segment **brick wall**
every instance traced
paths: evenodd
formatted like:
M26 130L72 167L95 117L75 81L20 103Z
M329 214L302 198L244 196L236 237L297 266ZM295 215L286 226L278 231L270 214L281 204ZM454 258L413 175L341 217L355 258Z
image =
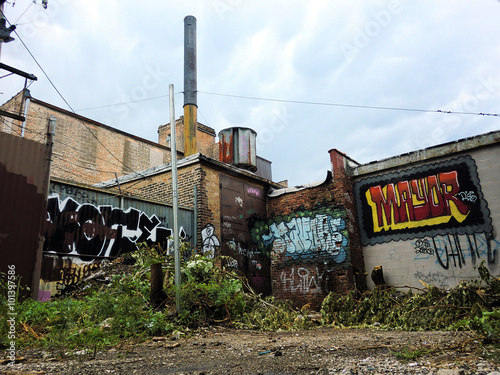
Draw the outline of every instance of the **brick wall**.
M345 155L333 149L330 153L332 164L332 177L319 186L285 194L274 198L269 198L268 205L268 234L275 235L271 255L271 272L273 295L282 300L290 299L297 308L309 303L312 308L319 308L324 297L331 291L343 294L355 287L362 290L366 288L362 250L359 238L352 195L352 183L346 165Z
M180 206L188 208L194 208L194 187L197 186L197 243L199 248L201 243L201 230L208 224L212 224L216 229L216 235L220 239L220 211L219 188L218 180L219 172L208 166L200 162L178 168L178 198ZM140 181L137 180L122 184L121 187L123 193L142 197L165 203L172 204L172 175L169 170L168 172L163 173L148 177Z
M51 176L60 179L73 181L83 184L93 184L115 178L115 173L120 176L145 169L168 162L170 158L170 150L166 147L121 131L35 99L31 99L24 134L25 138L45 143L47 135L49 120L53 115L56 119L56 127L51 170ZM21 136L22 122L2 117L1 131ZM21 93L3 105L2 109L12 112L19 111Z
M334 185L334 199L342 204L346 212L346 221L349 226L349 239L352 261L354 281L357 289L362 290L366 290L367 286L364 262L363 249L360 239L358 221L354 199L353 187L354 183L352 176L350 165L350 158L343 153L335 149L329 151L332 168L332 172Z
M196 135L197 148L199 153L218 159L219 153L218 144L215 143L216 132L211 127L198 123ZM182 115L176 122L176 131L177 135L176 140L176 145L177 151L183 154L184 150L184 118ZM167 139L171 135L170 123L159 127L158 132L158 142L162 145L168 146Z

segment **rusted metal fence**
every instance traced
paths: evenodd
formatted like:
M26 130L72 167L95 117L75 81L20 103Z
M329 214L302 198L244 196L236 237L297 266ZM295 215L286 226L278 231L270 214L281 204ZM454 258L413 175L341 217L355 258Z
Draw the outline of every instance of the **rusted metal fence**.
M43 237L43 224L46 213L46 199L48 186L49 156L50 148L44 144L39 143L6 133L0 131L0 272L10 276L20 277L24 296L38 297L38 281L40 273Z

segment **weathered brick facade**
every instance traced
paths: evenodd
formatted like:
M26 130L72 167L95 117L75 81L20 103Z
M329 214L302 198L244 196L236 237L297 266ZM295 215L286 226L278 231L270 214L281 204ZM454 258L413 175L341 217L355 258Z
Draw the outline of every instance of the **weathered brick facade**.
M104 181L133 172L142 170L168 162L170 158L170 151L168 147L129 134L33 98L28 103L28 114L24 129L22 122L5 118L2 131L21 136L24 132L24 137L42 143L46 142L49 123L51 117L55 117L56 123L51 170L51 176L61 179L90 185ZM22 95L20 93L3 105L2 109L12 112L19 111Z
M198 123L196 135L197 151L203 154L214 158L218 158L219 152L219 148L218 143L215 143L216 132L213 129L200 123ZM182 116L176 120L176 147L178 152L184 153L184 116ZM169 146L169 138L171 135L170 123L160 126L158 129L158 140L161 145Z
M283 194L268 199L268 235L275 236L271 256L271 277L274 297L283 300L292 300L296 307L307 305L313 308L319 308L324 297L330 292L345 293L355 287L362 290L366 288L363 260L359 239L352 196L352 182L346 169L347 161L346 156L336 150L330 150L333 178L329 175L324 183L300 189L284 190Z

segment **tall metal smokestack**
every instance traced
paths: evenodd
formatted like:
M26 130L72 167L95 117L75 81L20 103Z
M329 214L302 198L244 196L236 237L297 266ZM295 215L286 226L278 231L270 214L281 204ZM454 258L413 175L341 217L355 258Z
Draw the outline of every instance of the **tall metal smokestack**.
M193 16L186 16L184 20L184 156L188 156L197 153L196 139L197 119L197 68L196 45L196 18Z

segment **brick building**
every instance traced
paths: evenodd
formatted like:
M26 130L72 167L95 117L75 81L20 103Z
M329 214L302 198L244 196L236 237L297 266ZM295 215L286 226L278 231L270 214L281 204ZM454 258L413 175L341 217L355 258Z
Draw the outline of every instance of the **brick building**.
M316 309L330 291L343 292L355 288L362 289L375 287L370 272L376 267L384 272L385 282L398 286L420 286L420 280L443 287L452 287L462 280L476 277L475 265L484 260L492 274L498 277L500 243L496 238L499 220L499 132L494 132L362 165L335 149L328 151L332 167L324 181L289 188L272 181L271 162L256 156L251 129L233 128L222 131L217 142L214 129L197 123L196 153L184 156L184 121L182 117L176 121L179 205L195 216L186 237L197 250L212 256L226 255L232 258L227 264L241 270L258 292L290 300L298 307L309 304ZM169 144L171 136L170 124L159 126L157 143L140 138L51 105L20 93L1 107L3 111L25 113L26 122L2 117L1 131L45 144L50 120L56 122L51 174L52 182L74 184L79 189L138 199L166 206L172 203L172 181ZM141 226L140 238L159 238L154 234L160 229L166 234L168 222L161 222L152 212L146 213L120 203L122 216L134 209L140 222L120 229L120 235L126 232L132 237ZM82 230L74 232L84 243L115 229L92 225L96 219L87 215L86 223L72 222L73 227L81 226ZM78 210L85 206L94 212L110 212L111 208L76 201L82 194L74 196L75 215L69 217L78 218ZM80 263L89 269L100 260L87 256ZM249 150L253 160L238 160ZM84 226L101 229L85 233ZM129 236L124 243L135 247ZM112 237L103 246L111 247ZM241 144L235 141L242 134Z

